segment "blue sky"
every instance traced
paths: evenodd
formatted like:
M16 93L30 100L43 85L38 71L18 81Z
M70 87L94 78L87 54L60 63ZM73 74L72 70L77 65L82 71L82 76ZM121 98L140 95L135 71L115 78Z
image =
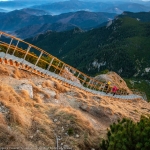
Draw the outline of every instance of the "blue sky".
M39 1L55 2L62 1L70 1L68 0L0 0L0 1L4 1L2 2L7 1L21 1L19 2L24 1L32 2L31 1L33 2L34 1L38 2ZM126 1L130 2L128 1L132 2L145 1L150 1L150 0L78 0L81 1L98 1L96 2L100 1L104 1L102 2L109 1Z
M43 0L0 0L0 1L43 1ZM50 2L50 1L67 1L67 0L44 0L44 1L49 1ZM141 0L141 1L150 1L150 0ZM95 0L95 1L103 1L103 0ZM127 1L133 1L133 0L127 0ZM81 0L81 1L85 1L85 0ZM134 0L134 3L136 0ZM91 0L92 2L93 0ZM104 0L105 2L106 0ZM87 0L90 1L90 0ZM111 0L110 1L111 1ZM138 1L138 0L137 0Z

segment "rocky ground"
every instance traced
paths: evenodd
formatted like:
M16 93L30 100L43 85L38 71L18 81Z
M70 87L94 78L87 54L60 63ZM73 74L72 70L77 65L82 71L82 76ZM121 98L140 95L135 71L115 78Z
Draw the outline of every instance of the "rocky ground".
M105 74L101 74L95 77L95 79L96 79L101 82L110 82L111 83L110 86L113 86L111 87L116 86L120 89L123 89L127 91L127 93L133 94L132 93L132 92L127 86L126 82L116 73L111 71L112 72L109 72Z
M124 117L129 118L135 121L139 120L141 115L146 115L150 114L150 104L140 99L128 100L117 99L105 96L99 96L91 94L76 88L70 87L52 78L43 78L23 70L18 70L17 68L0 64L0 147L14 147L33 148L37 149L37 147L41 148L54 148L58 147L63 149L90 150L99 149L99 143L105 136L110 124Z

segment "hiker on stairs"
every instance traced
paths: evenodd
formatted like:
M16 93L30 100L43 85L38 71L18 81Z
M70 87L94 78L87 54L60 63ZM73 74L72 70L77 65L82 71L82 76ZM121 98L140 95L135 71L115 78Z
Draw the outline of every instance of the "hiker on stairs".
M111 81L107 82L104 89L106 94L109 92L111 82L109 82Z
M116 93L118 89L115 85L112 89L113 95L113 97Z

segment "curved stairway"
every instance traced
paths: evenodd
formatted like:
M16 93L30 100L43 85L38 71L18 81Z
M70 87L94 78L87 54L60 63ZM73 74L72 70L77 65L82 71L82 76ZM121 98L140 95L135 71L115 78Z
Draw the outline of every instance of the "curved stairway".
M106 96L113 97L121 99L135 99L139 98L143 99L141 96L133 94L128 94L126 91L122 90L118 90L118 91L114 97L110 92L106 95L104 91L105 87L105 83L102 83L86 75L78 70L67 64L66 64L57 58L53 56L41 49L35 46L24 41L13 36L0 31L0 63L8 65L15 66L19 68L36 74L45 78L49 77L49 76L54 78L58 80L63 83L67 84L67 85L75 87L85 91L85 92L89 92L96 95ZM75 82L64 77L61 74L65 68L75 76L80 82L80 83ZM20 43L25 45L28 48L25 50L19 46ZM31 52L36 51L38 51L35 53L40 55L38 56Z

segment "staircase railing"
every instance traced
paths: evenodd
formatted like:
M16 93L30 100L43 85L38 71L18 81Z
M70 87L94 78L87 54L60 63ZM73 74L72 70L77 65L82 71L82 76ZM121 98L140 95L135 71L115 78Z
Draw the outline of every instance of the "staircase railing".
M107 89L105 87L106 83L102 82L99 81L85 74L71 66L67 64L55 57L48 53L42 49L13 36L8 34L1 31L0 32L0 52L4 52L5 54L5 58L7 58L7 54L20 58L22 58L22 63L23 65L24 61L30 62L33 65L31 70L33 70L37 67L39 67L45 70L45 72L44 74L46 75L48 71L52 72L60 76L61 76L65 77L63 74L66 70L66 73L70 72L74 76L80 81L81 86L95 91L99 91L106 92ZM129 95L126 90L120 89L119 89L116 94L119 95ZM68 80L73 80L66 77ZM111 89L110 92L112 91Z

